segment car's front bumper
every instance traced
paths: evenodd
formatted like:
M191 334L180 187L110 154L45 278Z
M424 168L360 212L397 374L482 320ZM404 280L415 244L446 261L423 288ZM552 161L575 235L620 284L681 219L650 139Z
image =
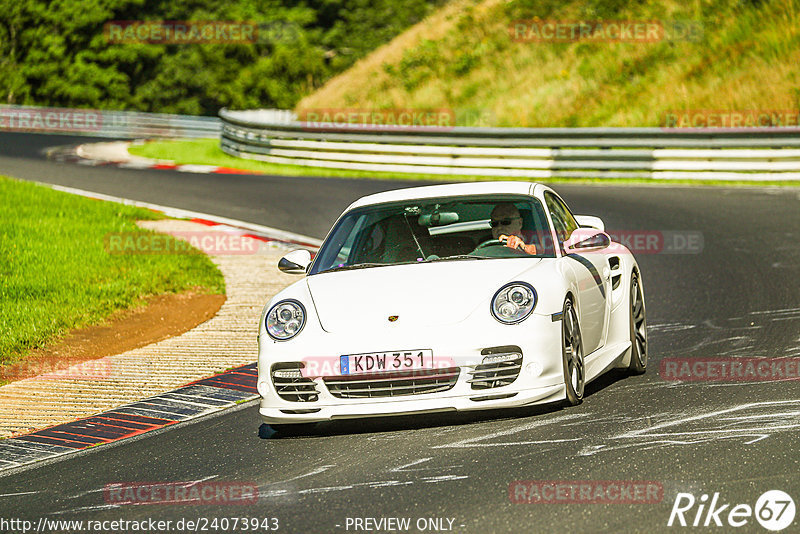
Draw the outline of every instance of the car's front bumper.
M479 325L460 324L434 327L392 328L359 336L326 333L322 331L301 333L293 342L275 342L265 334L259 337L259 370L258 389L261 396L260 413L265 423L301 423L336 419L433 412L508 408L555 401L565 397L561 351L561 323L546 315L533 314L518 326L483 322ZM341 398L334 396L321 376L310 377L318 394L315 400L306 402L290 401L279 396L271 376L273 365L277 363L300 362L317 365L321 362L335 362L342 354L357 354L388 350L430 349L437 360L460 370L453 386L444 391L406 395L359 398ZM496 387L477 389L469 382L473 369L483 361L483 350L506 346L518 347L522 355L521 369L513 383Z

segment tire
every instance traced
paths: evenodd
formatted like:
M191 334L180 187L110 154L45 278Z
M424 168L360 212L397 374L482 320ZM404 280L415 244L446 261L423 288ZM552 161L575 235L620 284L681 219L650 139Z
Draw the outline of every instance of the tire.
M562 319L562 359L567 405L574 406L580 404L583 400L585 381L585 371L581 333L576 311L569 296L565 301Z
M631 355L628 372L635 375L646 373L648 356L647 351L646 313L641 280L638 274L634 272L631 279L630 294L630 312L629 316L631 345Z

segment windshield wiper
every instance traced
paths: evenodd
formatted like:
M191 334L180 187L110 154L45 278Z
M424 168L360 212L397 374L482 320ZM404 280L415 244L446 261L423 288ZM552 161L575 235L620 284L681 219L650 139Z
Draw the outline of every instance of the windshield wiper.
M329 272L347 270L361 269L363 268L378 267L390 265L385 263L370 263L367 262L363 263L358 263L350 265L345 265L328 269L321 272Z
M462 255L457 255L441 257L433 258L425 261L428 262L432 262L454 260L471 260L492 259L487 257L467 255L466 253Z

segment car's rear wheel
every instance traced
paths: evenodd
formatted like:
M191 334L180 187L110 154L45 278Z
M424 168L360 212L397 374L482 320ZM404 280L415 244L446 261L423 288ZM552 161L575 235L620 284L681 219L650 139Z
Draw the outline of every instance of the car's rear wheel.
M562 318L562 356L566 396L566 400L569 405L578 405L583 401L585 378L582 339L576 311L570 298L566 298Z
M637 273L633 273L631 281L630 296L630 316L631 356L630 363L628 369L631 374L643 374L646 370L648 357L647 350L646 313L643 294L641 280Z

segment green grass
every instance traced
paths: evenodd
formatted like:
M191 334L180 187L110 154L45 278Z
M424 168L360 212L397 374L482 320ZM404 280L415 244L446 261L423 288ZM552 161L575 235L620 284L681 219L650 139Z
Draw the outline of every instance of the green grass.
M182 254L109 254L105 247L106 234L121 232L152 233L135 225L136 220L161 218L151 211L115 203L98 201L52 190L46 187L0 176L0 309L0 366L22 359L30 349L42 347L74 328L100 323L114 311L141 305L143 297L165 293L176 293L191 289L209 293L224 293L224 278L207 256L195 250Z
M301 100L295 111L322 109L452 109L457 117L472 109L486 126L572 127L663 126L667 112L714 110L800 110L800 0L718 0L711 2L686 2L678 0L642 0L634 2L601 0L453 0L430 17L411 28ZM528 29L537 21L660 21L665 29L664 39L648 42L622 43L598 40L567 42L521 42L508 32L520 21ZM678 28L693 28L688 36Z
M472 175L447 175L354 171L276 164L233 157L221 151L218 139L155 141L129 147L129 152L134 155L156 159L173 161L177 164L199 164L221 166L277 175L292 176L312 176L398 180L463 181L513 180L522 181L534 181L544 183L584 183L686 185L709 186L785 186L800 187L800 182L781 180L770 181L742 180L683 180L616 178L568 178L546 179L503 177Z

